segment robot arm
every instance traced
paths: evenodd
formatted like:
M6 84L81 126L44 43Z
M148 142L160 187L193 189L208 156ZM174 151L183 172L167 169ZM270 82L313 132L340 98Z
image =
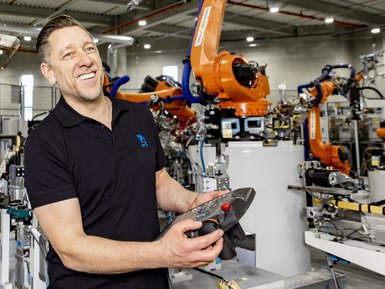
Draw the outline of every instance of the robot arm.
M151 83L145 87L147 87L146 92L134 93L125 93L114 88L114 83L110 81L107 75L105 75L103 87L106 92L109 93L113 92L113 96L119 99L140 103L149 103L153 101L155 96L164 102L164 109L177 118L183 128L187 122L195 118L195 112L188 106L186 102L182 96L182 89L178 86L168 85L166 81L161 81L151 78L147 78L147 81ZM159 109L159 106L154 105L150 107L155 110Z
M270 105L265 98L270 92L268 80L259 67L248 62L244 57L224 51L218 53L219 42L226 1L220 0L201 0L200 11L191 47L191 66L196 79L201 85L203 90L201 94L205 97L217 98L219 101L218 106L221 108L235 108L235 112L237 116L263 116L267 114L267 106Z
M343 173L349 175L350 171L350 165L348 161L349 155L347 150L342 146L337 146L330 143L325 144L322 139L320 123L320 109L317 105L317 107L311 108L308 113L308 125L309 143L312 153L314 157L320 160L320 162L327 166L331 166L336 169L338 169Z
M349 152L345 147L333 145L330 143L325 144L322 139L320 120L320 104L325 103L330 95L331 95L336 88L335 82L332 81L328 76L333 66L326 66L323 70L322 76L311 83L303 86L299 86L299 91L303 88L308 87L312 87L310 93L316 98L313 102L313 107L310 108L308 112L308 139L310 148L313 156L326 166L331 166L336 169L338 169L343 173L349 175L350 171L349 156Z

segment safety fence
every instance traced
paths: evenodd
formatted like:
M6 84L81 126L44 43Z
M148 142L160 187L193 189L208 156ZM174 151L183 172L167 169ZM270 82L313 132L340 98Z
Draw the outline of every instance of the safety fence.
M32 93L32 98L26 98L26 92L23 86L8 84L0 83L0 116L16 116L28 119L31 119L36 116L44 112L52 109L60 98L60 94L56 87L52 86L51 87L45 86L34 86Z

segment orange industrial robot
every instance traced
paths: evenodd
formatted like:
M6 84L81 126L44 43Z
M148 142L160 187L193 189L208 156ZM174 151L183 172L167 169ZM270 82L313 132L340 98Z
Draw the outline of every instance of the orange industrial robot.
M267 108L270 103L266 102L266 97L270 92L269 84L267 78L263 73L263 69L247 61L244 57L225 51L218 53L219 43L226 1L220 0L205 0L200 3L198 20L195 29L195 33L189 48L191 65L195 78L201 85L201 98L210 97L216 98L218 105L221 109L226 109L230 108L235 109L235 114L237 117L260 116L265 116L267 113Z
M189 106L192 103L214 103L221 109L230 109L235 111L235 117L263 116L267 115L267 107L271 104L265 100L270 91L268 80L259 66L248 62L244 57L224 51L218 53L218 49L226 1L220 0L201 0L198 8L198 12L191 41L184 64L182 87L170 86L165 81L160 81L154 92L144 93L125 93L115 90L116 96L118 98L136 102L148 102L155 95L165 102L164 107L171 114L177 116L184 124L196 114ZM199 97L191 95L189 81L192 68L195 78L200 85ZM114 85L106 75L104 85L106 90L110 93Z
M159 98L163 102L165 110L172 115L176 116L182 128L188 122L195 117L195 113L188 105L185 99L184 99L181 87L175 86L164 80L151 79L154 86L153 91L136 93L127 93L117 90L119 86L128 81L128 78L124 77L117 80L118 82L110 79L106 73L104 79L104 90L111 94L113 96L119 99L140 103L147 103L156 100L153 98ZM159 105L151 105L151 108L155 110L159 109Z
M358 91L358 86L357 82L360 79L355 79L355 69L350 65L328 65L323 68L321 76L315 80L307 84L298 86L298 94L302 93L305 88L310 90L310 92L314 99L310 105L311 106L308 112L308 121L307 136L310 149L313 156L326 166L330 166L341 171L343 173L349 175L351 169L349 161L350 153L344 146L333 145L330 143L325 144L322 139L320 120L320 104L325 103L330 95L338 90L339 93L343 95L351 94L350 97ZM330 75L331 71L336 68L347 68L351 70L350 78L342 86L333 79Z

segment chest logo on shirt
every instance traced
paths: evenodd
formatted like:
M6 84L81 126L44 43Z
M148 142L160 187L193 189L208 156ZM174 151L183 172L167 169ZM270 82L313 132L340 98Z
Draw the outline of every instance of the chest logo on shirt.
M142 148L148 148L149 146L144 136L140 134L137 134L136 136L139 141Z

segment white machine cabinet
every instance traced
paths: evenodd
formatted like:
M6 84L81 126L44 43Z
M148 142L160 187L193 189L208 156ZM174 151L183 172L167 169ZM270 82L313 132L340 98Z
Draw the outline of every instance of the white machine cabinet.
M307 272L311 269L310 252L304 241L304 232L307 228L307 223L303 215L303 209L305 205L305 195L297 191L287 190L288 185L298 183L297 165L304 161L304 151L303 146L296 146L290 141L280 141L277 146L263 147L261 142L229 142L224 153L229 154L229 167L227 171L229 175L231 188L235 189L243 187L253 187L257 193L253 202L248 210L242 218L240 222L244 230L256 234L256 267L287 277Z

